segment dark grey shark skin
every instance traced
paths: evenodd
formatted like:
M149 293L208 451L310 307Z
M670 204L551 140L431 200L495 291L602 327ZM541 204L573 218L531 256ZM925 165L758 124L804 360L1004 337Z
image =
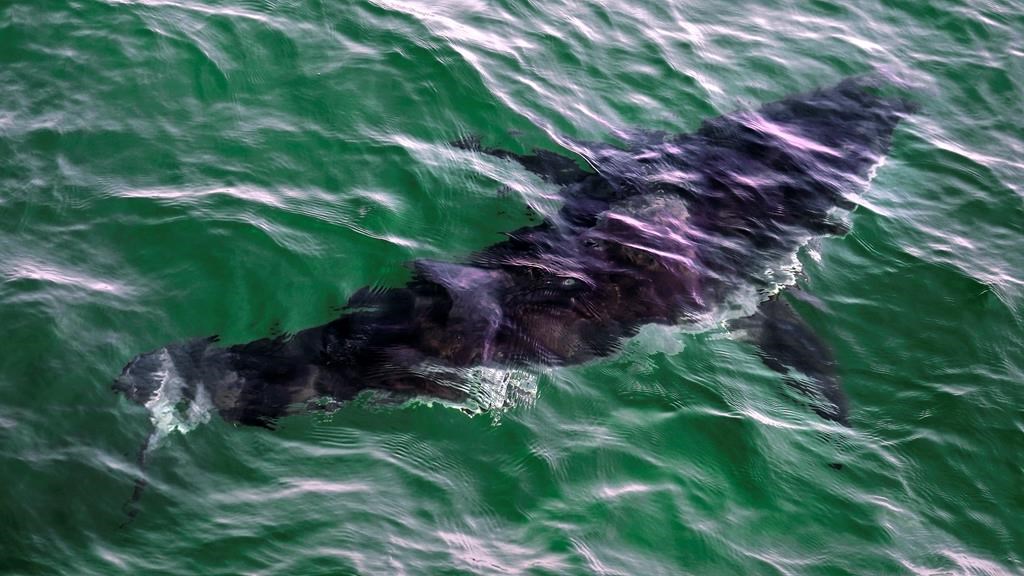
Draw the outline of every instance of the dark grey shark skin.
M568 145L583 161L539 149L527 155L483 147L469 138L452 144L514 161L560 188L566 202L556 217L509 233L506 240L479 251L462 263L414 260L412 279L402 287L359 290L337 320L293 334L221 348L212 337L169 345L131 360L113 387L141 405L150 401L170 365L181 379L186 400L205 394L225 420L270 428L276 419L303 409L314 399L350 400L365 390L380 390L402 397L426 396L458 403L466 397L460 374L468 367L506 368L578 364L614 353L622 342L647 324L679 325L717 318L739 293L772 287L764 272L790 257L811 237L844 233L835 211L853 207L845 196L861 191L889 146L893 129L914 107L904 99L880 94L886 83L875 75L852 78L830 87L706 121L694 134L641 133L627 138L625 147L569 141ZM823 418L848 426L848 410L829 347L780 299L767 297L758 311L734 322L757 345L766 364L806 395L813 409Z

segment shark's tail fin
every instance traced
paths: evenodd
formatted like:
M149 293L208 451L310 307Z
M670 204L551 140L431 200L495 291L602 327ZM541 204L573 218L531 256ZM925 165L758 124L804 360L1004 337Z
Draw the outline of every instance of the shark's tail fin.
M210 420L214 410L227 420L273 429L276 420L297 405L317 395L316 383L318 378L315 352L309 351L318 345L319 329L312 329L290 338L271 338L228 347L216 346L217 337L199 338L165 346L137 356L126 365L111 388L148 410L152 429L140 446L137 457L138 473L131 496L123 508L127 516L126 525L138 514L140 500L148 484L146 467L149 456L161 439L175 431L185 433Z
M129 498L124 504L122 509L126 517L125 521L119 527L124 528L134 521L140 511L140 504L143 494L149 483L147 475L147 466L149 453L155 446L158 440L158 430L154 427L142 442L139 448L136 459L138 468L138 475L134 481L132 493Z
M303 331L290 337L267 338L227 347L218 346L216 337L195 339L170 345L139 355L126 365L112 387L134 402L147 408L159 435L175 431L187 432L199 423L207 421L214 409L226 420L273 429L275 420L320 394L322 377L319 359L323 327Z
M204 384L225 373L227 369L226 357L222 349L212 345L218 340L215 336L168 345L137 356L126 365L112 386L113 390L122 394L131 401L147 408L158 433L165 434L173 430L186 431L205 418L211 406L209 393Z

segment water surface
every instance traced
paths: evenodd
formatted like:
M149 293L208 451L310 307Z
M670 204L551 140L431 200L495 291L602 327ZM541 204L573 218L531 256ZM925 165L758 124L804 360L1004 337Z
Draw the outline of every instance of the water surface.
M43 1L0 4L0 325L5 327L0 367L0 571L7 573L540 574L1012 574L1024 570L1024 330L1024 187L1024 8L1014 2L764 2L566 2L235 0ZM121 508L139 471L134 455L149 426L146 412L111 394L110 381L133 355L173 341L216 333L232 344L325 323L361 285L403 283L412 258L456 259L558 209L556 189L510 163L455 150L446 142L473 133L492 146L557 149L556 135L599 141L633 127L686 132L710 117L880 68L912 80L923 109L898 128L888 157L852 216L853 232L802 251L799 310L835 350L851 401L853 427L836 442L821 441L836 430L793 401L748 346L719 331L646 330L611 359L542 373L536 395L475 418L437 404L388 409L362 400L331 414L288 417L276 432L235 427L218 419L163 439L150 461L142 512L127 528ZM826 466L839 453L846 465L840 472Z

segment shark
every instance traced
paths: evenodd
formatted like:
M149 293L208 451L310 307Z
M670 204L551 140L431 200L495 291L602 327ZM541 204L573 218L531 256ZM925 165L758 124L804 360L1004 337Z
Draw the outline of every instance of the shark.
M474 377L585 363L614 354L646 325L702 329L723 325L754 345L763 362L793 388L819 418L849 427L850 410L831 348L779 293L794 283L784 280L800 249L813 239L846 234L848 215L887 154L896 126L918 108L914 102L893 92L894 83L876 72L703 121L695 131L675 133L644 130L620 133L615 144L558 138L564 151L534 149L526 154L487 146L472 136L449 143L454 147L516 163L559 191L561 209L536 224L509 231L502 240L455 261L420 259L408 263L411 278L402 286L360 288L331 322L292 333L224 347L212 336L169 344L130 359L112 388L134 402L151 408L154 425L177 411L178 421L195 421L212 411L233 424L272 428L281 417L349 401L370 390L394 399L425 398L459 405L474 399Z

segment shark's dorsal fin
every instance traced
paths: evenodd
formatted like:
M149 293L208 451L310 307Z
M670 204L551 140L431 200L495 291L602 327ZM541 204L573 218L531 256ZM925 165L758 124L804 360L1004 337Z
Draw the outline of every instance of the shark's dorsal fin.
M501 287L505 274L499 270L483 268L470 265L439 261L421 259L413 262L414 271L419 278L441 286L446 290L452 301L448 319L448 329L463 329L468 334L480 334L482 341L481 355L484 362L490 360L493 340L502 319L502 307L500 301Z
M465 264L424 259L420 259L413 262L414 271L420 278L441 286L447 290L454 300L460 299L466 295L485 296L482 292L492 288L502 275L501 271Z

